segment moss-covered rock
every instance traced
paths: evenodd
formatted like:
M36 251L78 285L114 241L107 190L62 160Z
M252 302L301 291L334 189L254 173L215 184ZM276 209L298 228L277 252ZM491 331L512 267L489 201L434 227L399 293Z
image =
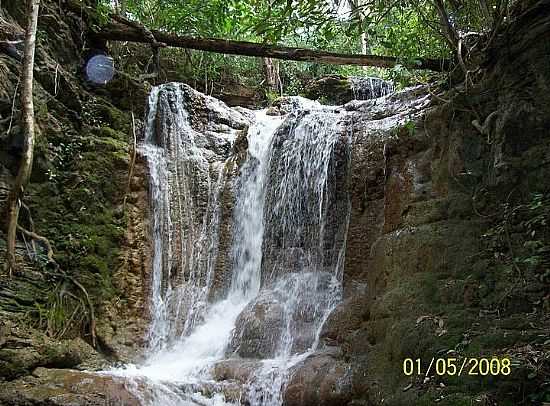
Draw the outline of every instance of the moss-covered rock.
M345 108L361 112L355 127L351 171L352 209L348 237L344 278L349 296L328 320L324 337L326 344L342 346L344 359L352 364L355 398L368 404L403 405L537 404L550 399L548 388L548 359L538 355L549 351L550 325L548 292L550 255L550 233L541 224L549 221L548 149L550 100L546 91L550 79L539 64L548 64L547 42L525 40L533 36L525 24L541 23L542 13L525 13L508 27L516 36L513 56L501 51L511 44L492 50L502 58L487 70L485 80L469 91L454 89L447 97L452 101L431 109L419 120L412 114L400 122L391 116L403 106L404 94L389 97L395 105L353 102ZM513 372L505 376L450 376L424 375L431 358L494 357L511 359ZM478 118L467 107L486 117L497 110L496 120L489 136L479 133L471 123ZM423 373L404 376L403 358L420 359L424 367ZM541 36L550 40L550 32L547 28Z

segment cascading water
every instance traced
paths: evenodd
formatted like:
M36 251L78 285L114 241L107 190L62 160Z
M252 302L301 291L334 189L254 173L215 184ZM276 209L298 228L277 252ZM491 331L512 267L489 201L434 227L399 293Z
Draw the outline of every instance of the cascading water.
M349 78L354 99L359 100L364 100L381 97L388 95L395 90L393 84L390 82L379 78L369 77L354 76Z
M251 122L248 131L248 151L237 181L233 217L231 257L231 283L220 301L209 303L219 246L221 195L227 181L226 166L235 157L212 153L221 144L235 141L235 134L228 130L206 149L201 135L193 127L188 113L190 88L173 83L154 89L150 95L145 140L142 149L149 166L153 216L154 257L153 261L152 318L149 340L151 353L141 366L129 366L110 373L128 378L130 389L146 405L225 405L246 402L253 406L273 406L282 404L284 387L292 368L317 349L321 326L341 297L341 282L349 209L347 193L347 172L350 138L346 131L345 113L299 98L288 98L285 116L270 116L264 111L242 112ZM214 370L226 360L254 366L247 378L239 383L215 380Z
M258 297L261 301L266 295L272 298L271 306L280 316L280 325L267 326L266 339L272 346L272 357L265 361L250 383L248 398L251 404L276 406L282 403L282 390L290 369L314 351L317 346L320 329L330 312L339 301L341 294L341 275L349 210L347 195L336 196L336 182L345 182L346 171L338 171L338 158L345 164L349 150L349 139L343 131L340 114L316 104L316 111L300 110L290 115L276 134L271 146L267 198L264 216L266 227L263 243L263 256L262 270L263 290ZM334 156L341 148L343 155ZM337 205L344 205L343 210L338 210ZM248 344L241 340L240 346ZM253 301L252 308L258 303Z
M145 141L141 148L148 162L153 206L153 234L154 246L152 296L152 319L149 341L151 350L157 351L189 333L204 314L207 304L207 298L212 282L214 263L217 252L219 220L219 208L218 199L224 178L223 166L218 162L209 162L208 153L194 142L197 135L189 124L182 91L178 86L168 85L153 90L150 97ZM206 207L201 207L197 196L205 192L208 198ZM157 115L168 119L157 119Z
M269 149L273 135L283 120L279 117L266 116L265 111L255 112L255 122L249 130L248 141L248 156L241 171L240 187L237 196L236 207L234 213L234 236L232 252L234 270L230 295L240 296L247 302L258 294L260 288L262 255L262 246L264 230L264 221L263 217L266 192L266 184Z

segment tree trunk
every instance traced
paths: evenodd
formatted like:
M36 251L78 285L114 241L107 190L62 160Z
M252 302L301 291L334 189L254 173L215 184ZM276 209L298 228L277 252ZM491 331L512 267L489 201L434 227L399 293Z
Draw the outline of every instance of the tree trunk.
M282 87L279 70L279 63L275 60L274 62L272 58L263 58L263 65L266 83L268 88L273 92L278 94L282 93Z
M23 59L21 77L22 88L21 93L22 115L23 132L25 137L22 156L16 179L8 197L7 208L7 223L8 227L7 244L7 265L10 276L16 265L15 253L17 226L22 197L30 176L32 168L35 137L34 120L33 89L33 75L36 35L37 29L40 0L29 0L28 22L25 41L25 49Z
M344 54L310 49L261 44L249 42L207 38L196 38L177 35L155 30L150 30L156 41L168 46L206 51L218 53L259 57L320 63L342 65L372 66L386 68L392 68L402 61L395 57L354 54ZM103 30L95 34L96 38L102 40L139 42L140 43L151 43L151 39L140 30L127 24L108 24ZM416 61L405 65L413 69L424 69L436 71L444 71L449 69L451 61L443 59L418 58Z
M351 10L352 16L360 23L361 27L360 39L361 45L362 54L369 54L369 39L367 33L363 27L366 15L368 15L368 11L367 6L363 0L348 0L348 4Z

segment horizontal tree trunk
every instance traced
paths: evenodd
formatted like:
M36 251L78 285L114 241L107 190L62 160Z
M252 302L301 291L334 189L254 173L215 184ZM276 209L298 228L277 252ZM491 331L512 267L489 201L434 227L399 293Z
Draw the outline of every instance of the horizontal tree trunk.
M339 65L348 65L369 66L385 68L391 68L400 63L410 68L437 71L447 71L451 64L449 60L420 58L413 62L403 63L394 57L356 54L346 54L300 48L260 44L251 42L208 38L196 38L177 35L155 30L150 30L157 42L162 43L168 46L192 49L227 54L261 57ZM110 24L94 35L99 39L114 41L126 41L144 43L152 43L141 31L127 25L115 24Z

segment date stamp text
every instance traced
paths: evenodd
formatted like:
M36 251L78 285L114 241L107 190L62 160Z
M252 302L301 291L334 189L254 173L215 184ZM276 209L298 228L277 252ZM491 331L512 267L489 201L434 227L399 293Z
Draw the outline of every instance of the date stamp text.
M465 375L472 376L497 376L501 375L506 376L511 374L511 363L509 358L488 357L474 358L438 358L432 357L429 362L418 359L405 358L403 362L403 372L405 376L422 375L427 377L434 374L440 376L461 376Z

